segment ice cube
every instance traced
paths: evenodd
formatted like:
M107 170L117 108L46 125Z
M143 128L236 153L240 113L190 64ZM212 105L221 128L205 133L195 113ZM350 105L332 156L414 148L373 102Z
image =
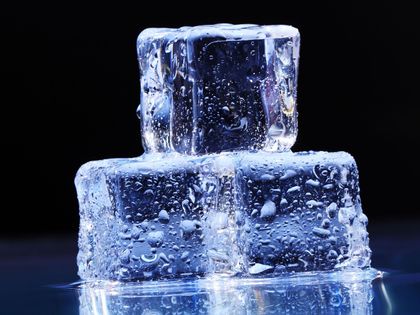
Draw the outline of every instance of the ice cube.
M297 113L296 109L297 81L300 37L297 29L285 25L268 26L219 24L207 26L185 27L178 29L156 28L146 29L139 35L137 44L141 78L141 103L138 109L138 114L141 120L143 144L147 152L166 152L175 151L188 154L198 154L237 150L259 149L264 148L269 151L288 150L295 141L297 133Z
M76 184L80 207L79 253L78 258L79 274L82 279L101 279L134 280L167 278L185 276L198 276L211 271L231 273L238 272L241 264L237 252L235 213L233 198L233 165L225 164L223 156L206 157L202 158L175 156L164 158L157 155L146 155L140 158L107 160L90 162L81 167L76 177Z
M207 261L203 247L201 219L203 208L201 198L213 197L206 193L193 191L197 196L194 203L189 196L195 184L200 186L198 173L194 165L187 159L160 159L149 161L141 159L125 159L91 162L81 168L76 178L76 184L79 195L81 224L80 224L78 261L79 267L79 275L84 279L118 279L125 280L144 279L183 274L202 274L206 271ZM186 259L182 256L186 251L195 252Z
M362 211L359 193L358 171L353 157L345 152L330 153L323 152L276 153L243 153L238 156L237 183L241 201L240 207L246 213L240 237L245 259L250 266L265 265L272 266L274 272L306 271L339 269L347 267L362 268L370 266L370 251L368 246L367 219Z

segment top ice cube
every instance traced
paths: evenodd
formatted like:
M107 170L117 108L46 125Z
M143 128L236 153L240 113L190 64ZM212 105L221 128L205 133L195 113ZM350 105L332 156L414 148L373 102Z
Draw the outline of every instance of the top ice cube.
M144 149L148 152L169 152L174 151L184 154L198 154L215 153L225 151L262 149L270 151L288 151L294 143L297 135L297 113L296 109L297 81L300 35L297 29L291 26L279 25L270 26L218 24L209 26L183 27L178 29L160 28L145 29L138 37L137 46L141 78L141 102L138 109L141 125Z

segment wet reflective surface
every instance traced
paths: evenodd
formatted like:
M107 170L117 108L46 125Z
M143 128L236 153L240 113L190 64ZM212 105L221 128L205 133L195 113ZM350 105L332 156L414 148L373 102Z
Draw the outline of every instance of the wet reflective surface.
M373 291L371 283L377 272L373 270L361 272L346 272L341 274L317 273L289 277L257 279L211 279L181 282L177 281L171 281L164 283L158 283L122 286L115 283L109 283L93 286L84 284L79 291L80 314L130 314L134 312L141 314L272 314L284 313L299 314L310 312L315 313L344 313L371 314L372 310Z
M86 284L78 289L68 284L78 280L76 276L75 256L77 249L76 239L68 238L51 238L0 242L0 274L2 281L0 287L1 314L10 314L212 314L277 314L281 313L300 314L311 313L332 314L416 314L420 308L420 236L417 230L418 222L406 222L395 224L372 224L369 228L373 253L373 266L386 272L383 277L370 281L375 275L371 273L315 276L311 276L273 279L236 280L224 279L216 281L200 280L185 282L149 283L140 287L136 285L117 286L113 283L102 284L99 289Z

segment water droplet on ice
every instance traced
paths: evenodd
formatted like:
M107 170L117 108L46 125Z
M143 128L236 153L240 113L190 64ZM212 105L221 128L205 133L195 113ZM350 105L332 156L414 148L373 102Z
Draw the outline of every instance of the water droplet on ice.
M327 190L334 188L333 187L335 186L332 184L327 184L322 187Z
M286 170L284 174L279 178L282 180L288 179L297 175L297 172L293 170Z
M191 212L190 211L189 201L186 199L182 201L182 207L185 213Z
M327 206L326 210L327 214L330 218L334 218L336 214L338 207L336 203L332 202L329 206Z
M161 231L153 231L155 232L150 232L147 237L147 241L151 247L159 247L162 245L164 237L164 233Z
M144 262L149 263L156 261L158 257L159 256L155 254L149 255L142 254L140 258L144 261Z
M288 195L289 194L294 193L296 192L299 192L300 190L300 186L295 186L290 188L287 190Z
M194 204L196 200L194 192L195 191L191 188L189 188L189 198L193 204Z
M329 230L321 228L316 227L314 228L313 228L312 232L317 236L322 238L326 238L326 237L330 236L331 232Z
M263 274L261 273L270 272L274 270L273 266L261 264L260 263L256 263L255 265L249 268L249 273L252 275Z
M181 254L181 258L180 256L181 260L182 260L184 261L188 259L189 253L189 251L185 251Z
M328 219L324 219L321 224L322 227L325 228L329 228L330 226L331 221Z
M130 251L129 249L125 249L120 255L120 259L122 263L129 263L130 259Z
M264 240L260 240L260 243L263 245L268 245L272 242L271 241L270 239L262 239Z
M315 187L319 187L320 186L320 182L316 180L308 179L310 180L307 180L305 184L309 186Z
M162 252L162 253L159 254L159 258L163 261L167 263L171 262L170 261L169 258L165 255L166 254Z
M306 202L306 205L310 208L315 207L319 207L323 206L323 202L319 202L315 200L308 200L310 201Z
M260 218L266 218L274 216L276 213L276 207L274 202L270 200L267 200L261 209Z
M270 174L264 174L259 178L263 181L268 181L276 179L274 178L276 177Z
M144 197L145 197L149 199L152 199L154 195L154 191L152 189L148 189L143 193Z
M327 259L329 260L333 260L337 259L338 255L336 251L334 250L330 250L327 255Z
M283 206L287 205L288 203L288 201L284 198L282 198L280 202L280 205Z
M335 236L331 236L328 238L328 242L329 241L331 245L335 245L337 242L337 238Z
M160 222L164 223L168 223L169 221L169 215L167 211L165 210L161 210L159 213L158 217Z
M131 234L131 238L136 239L138 239L140 235L141 231L138 227L134 226L132 229Z
M197 223L196 221L188 220L184 220L180 222L181 233L182 237L186 237L187 238L195 231L197 227Z
M340 307L340 306L342 303L342 299L343 299L340 293L335 294L331 295L330 300L330 304L334 307Z
M139 119L141 119L142 113L141 115L141 110L142 106L140 105L139 105L136 110L136 114Z

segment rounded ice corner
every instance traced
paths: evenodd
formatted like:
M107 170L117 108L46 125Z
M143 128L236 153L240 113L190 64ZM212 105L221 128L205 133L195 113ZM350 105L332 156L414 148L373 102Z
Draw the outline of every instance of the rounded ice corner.
M101 171L108 172L117 165L124 163L131 159L117 158L112 159L105 159L99 160L89 161L81 165L76 172L74 182L77 188L81 182L86 179L91 179L97 172Z
M355 159L353 155L350 153L346 151L338 151L337 154L339 154L339 159L341 159L343 163L352 163L357 169L357 164Z
M263 27L267 32L271 38L295 38L300 39L300 34L299 29L291 25L266 25L268 26L263 26Z
M173 29L168 28L150 27L151 28L146 28L141 31L137 37L137 42L145 40L151 40L157 37L165 36L168 32L172 30Z
M74 179L75 184L77 185L81 179L85 178L89 176L91 170L96 167L97 163L97 161L89 161L82 164L77 170Z

